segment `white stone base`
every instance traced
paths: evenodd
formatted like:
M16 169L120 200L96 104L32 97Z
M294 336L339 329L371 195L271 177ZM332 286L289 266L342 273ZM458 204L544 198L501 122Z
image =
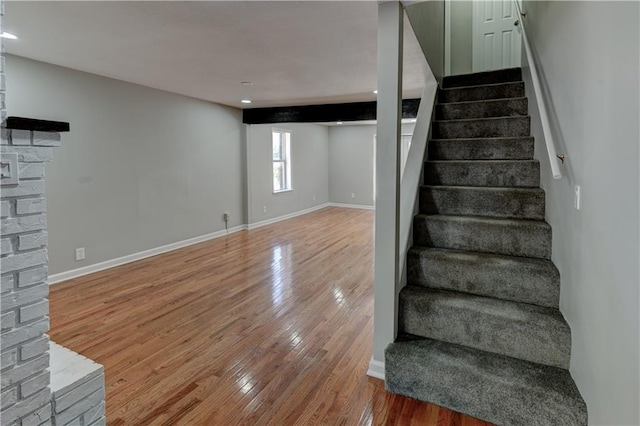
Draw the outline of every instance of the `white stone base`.
M50 366L52 405L53 411L52 424L56 426L75 425L95 426L106 424L105 415L105 383L103 366L85 357L50 341Z

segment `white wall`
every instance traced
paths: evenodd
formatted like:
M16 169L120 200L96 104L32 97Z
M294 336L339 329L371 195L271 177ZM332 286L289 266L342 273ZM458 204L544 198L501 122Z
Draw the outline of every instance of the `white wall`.
M276 125L249 125L247 131L247 159L249 224L253 224L290 214L324 204L329 201L328 179L329 157L327 126L312 124L278 124ZM271 133L273 128L291 131L292 181L293 190L274 194L272 175L272 137ZM266 206L266 213L262 210Z
M437 81L441 81L444 74L444 65L445 55L444 51L445 43L445 4L444 0L431 0L425 2L407 3L404 10L410 22L416 37L422 49L425 58L433 75Z
M639 23L640 5L636 2L549 2L527 1L523 7L527 14L525 22L549 94L546 99L550 109L558 152L566 154L567 160L562 169L564 176L559 182L552 180L543 137L532 91L528 90L533 133L536 140L536 156L541 162L542 187L546 190L547 204L546 216L553 229L553 260L562 273L561 309L570 324L572 332L571 372L588 406L590 424L600 425L636 425L640 423L638 403L640 399L639 342L639 243L639 163ZM582 210L573 209L573 189L576 184L582 187Z
M329 128L329 201L333 203L361 205L369 207L374 207L373 190L373 182L374 136L376 132L376 124L371 125L347 125L333 126ZM402 125L402 134L412 134L415 124L408 123ZM352 192L356 197L351 198Z
M225 211L231 214L230 226L241 225L243 213L241 155L241 114L240 110L9 55L7 59L7 110L10 115L70 122L71 132L64 134L62 146L55 151L55 160L47 165L47 186L50 274L66 271L224 229L222 215ZM86 247L86 261L74 261L75 247Z
M461 1L452 0L450 8L451 10L450 27L451 35L451 75L466 74L472 72L472 59L473 53L472 49L473 9L473 5L472 1L460 0Z
M367 206L373 206L373 182L374 136L376 132L376 125L347 125L329 127L329 199L331 203L351 204ZM352 199L351 193L355 195Z

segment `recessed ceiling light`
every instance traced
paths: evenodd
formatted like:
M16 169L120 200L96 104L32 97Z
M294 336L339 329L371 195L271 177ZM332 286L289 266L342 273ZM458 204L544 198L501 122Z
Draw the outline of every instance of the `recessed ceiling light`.
M342 121L338 121L338 122L335 123L339 125L343 124L343 122Z
M254 84L253 82L249 81L241 81L241 83L239 84L246 86L250 86Z
M374 90L373 93L376 94L378 93L378 90Z
M252 101L247 99L243 99L242 101L241 99L241 103L246 104L251 104Z
M4 33L0 34L0 37L8 39L10 39L14 40L18 38L16 35L6 32L2 32Z

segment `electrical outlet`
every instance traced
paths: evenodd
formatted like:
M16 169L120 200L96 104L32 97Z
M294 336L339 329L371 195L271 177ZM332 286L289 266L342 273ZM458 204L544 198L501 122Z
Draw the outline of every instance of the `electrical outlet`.
M262 212L266 214L267 212L267 207L265 206L263 206L262 210L264 211Z
M312 197L313 202L314 201L316 201L316 197L314 194Z
M79 248L76 248L75 253L75 257L76 261L80 261L85 259L85 248L83 247Z
M355 193L351 193L351 199L355 199Z
M574 207L577 211L581 209L581 187L577 184L574 188Z

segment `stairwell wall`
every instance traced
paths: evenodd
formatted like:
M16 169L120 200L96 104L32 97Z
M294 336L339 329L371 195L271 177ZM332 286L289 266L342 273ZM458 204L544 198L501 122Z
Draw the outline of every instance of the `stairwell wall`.
M472 40L473 18L473 2L464 0L451 1L450 11L451 9L451 15L449 20L450 26L451 42L450 53L444 53L450 55L451 67L451 75L465 74L472 72Z
M639 156L639 26L640 5L636 2L550 2L528 1L524 3L525 23L538 65L558 152L566 155L562 180L554 181L552 177L525 56L523 68L536 146L536 157L541 161L541 184L547 195L546 219L553 227L552 259L561 272L561 310L572 328L572 354L570 370L587 404L590 424L640 425L638 403L640 399L639 300L640 191ZM582 205L580 211L574 208L574 188L581 185Z

